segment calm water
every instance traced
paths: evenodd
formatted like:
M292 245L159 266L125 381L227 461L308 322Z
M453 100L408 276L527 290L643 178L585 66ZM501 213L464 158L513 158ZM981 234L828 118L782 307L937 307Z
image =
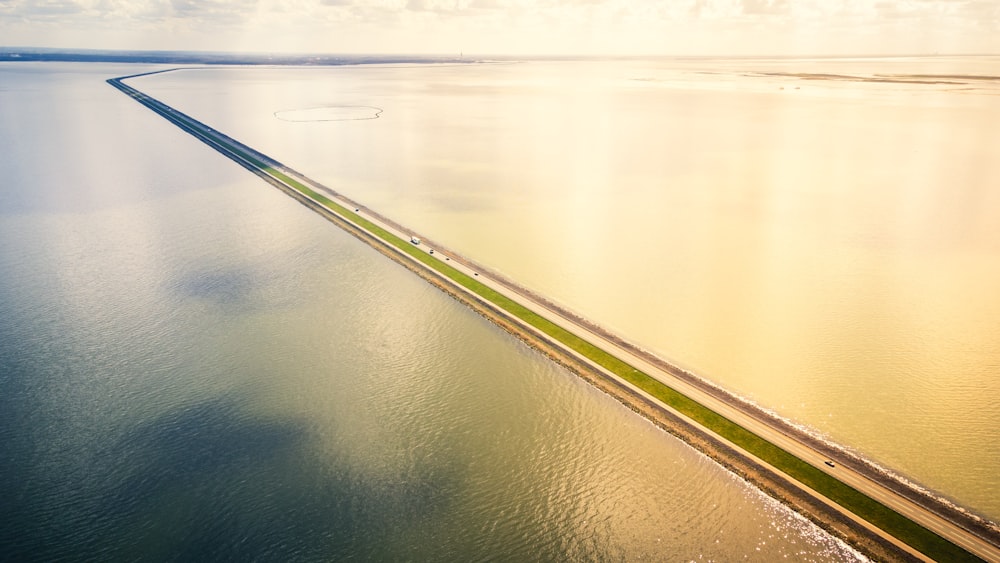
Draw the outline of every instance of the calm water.
M0 286L0 560L485 560L844 560L855 556L837 542L426 284L103 83L103 79L140 70L112 65L0 64Z
M995 465L1000 453L1000 208L1000 80L1000 57L969 58L737 61L652 61L314 69L197 70L140 79L135 84L380 211L548 295L650 349L996 519L1000 517L1000 485ZM914 83L797 79L799 72L857 76L909 75ZM302 122L303 116L365 115L365 106L383 109L378 119ZM297 123L275 118L275 113L298 116ZM960 75L991 75L993 80L971 80Z

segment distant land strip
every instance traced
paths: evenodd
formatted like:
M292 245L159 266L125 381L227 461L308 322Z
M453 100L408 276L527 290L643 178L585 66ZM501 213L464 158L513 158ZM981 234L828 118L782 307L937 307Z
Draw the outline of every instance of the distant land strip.
M875 74L867 76L832 74L809 73L769 72L748 73L748 76L776 77L806 80L816 80L870 82L922 85L966 85L997 82L1000 77L991 75L949 74Z
M266 65L329 66L365 64L439 63L469 62L460 56L367 55L296 54L239 53L183 51L123 51L117 50L26 48L0 47L0 61L96 62L111 63L230 65Z
M1000 536L992 524L934 498L900 492L885 475L839 449L827 445L673 365L642 350L436 244L422 243L408 230L228 136L122 82L141 74L108 79L108 83L347 231L413 271L682 439L871 557L880 560L1000 561Z

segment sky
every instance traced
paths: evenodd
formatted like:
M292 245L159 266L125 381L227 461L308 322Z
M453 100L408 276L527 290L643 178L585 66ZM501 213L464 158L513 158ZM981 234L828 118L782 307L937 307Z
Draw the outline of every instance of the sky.
M500 55L620 55L625 54L694 55L1000 54L1000 0L395 0L0 0L0 46L150 50L190 50L270 53Z

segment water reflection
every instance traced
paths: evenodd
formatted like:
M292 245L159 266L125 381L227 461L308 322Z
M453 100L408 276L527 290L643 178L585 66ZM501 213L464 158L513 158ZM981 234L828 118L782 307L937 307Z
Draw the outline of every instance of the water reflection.
M854 553L403 269L199 144L177 140L172 125L113 119L122 108L112 102L91 107L106 127L89 133L102 161L145 180L119 198L105 195L78 207L50 205L95 188L77 183L41 183L30 165L9 166L0 220L0 449L0 554L16 560L88 559L467 560L494 558L511 560L737 558L839 560ZM95 97L135 104L102 82L122 70L100 65L46 65L71 87L56 89L67 106ZM15 133L44 158L73 158L48 152L61 128L40 118L40 126ZM164 180L159 173L176 163L141 157L162 147L191 169ZM10 144L12 131L2 128L0 144Z
M999 453L1000 412L989 407L1000 395L996 376L1000 277L1000 169L992 155L1000 134L991 124L1000 118L997 57L943 57L905 59L579 62L440 67L211 71L165 74L140 80L140 87L434 239L440 241L630 337L635 341L995 517L1000 508L992 466ZM377 106L385 110L377 121L288 125L269 116L276 108L310 107L333 103Z

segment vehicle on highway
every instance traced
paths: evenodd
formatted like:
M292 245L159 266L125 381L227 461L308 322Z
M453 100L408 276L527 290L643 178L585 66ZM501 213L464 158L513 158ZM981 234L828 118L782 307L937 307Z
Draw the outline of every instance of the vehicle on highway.
M828 466L832 468L836 466L835 465L832 461L828 460L827 459L824 463Z
M419 238L415 236L411 236L410 242L416 245L419 245L421 241L420 240Z

